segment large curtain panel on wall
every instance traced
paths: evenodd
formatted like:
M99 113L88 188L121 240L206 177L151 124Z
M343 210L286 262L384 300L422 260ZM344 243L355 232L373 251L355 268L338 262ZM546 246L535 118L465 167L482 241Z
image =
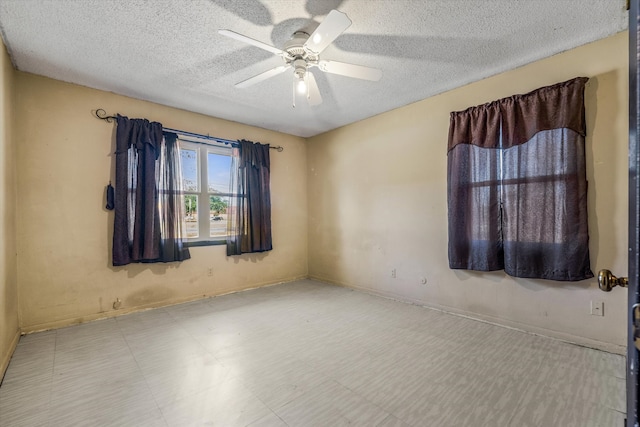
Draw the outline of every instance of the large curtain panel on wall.
M182 229L183 209L179 155L176 135L172 134L163 134L162 124L142 119L132 119L117 115L116 143L115 208L112 262L114 266L118 266L136 262L162 262L181 261L191 257L186 246Z
M262 252L272 250L271 215L270 176L270 162L269 145L240 140L237 147L234 151L230 192L238 195L230 199L232 203L228 211L227 256L238 255L245 253Z
M580 77L568 81L451 114L448 155L449 258L450 268L488 271L504 269L507 274L518 277L571 281L583 280L591 277L588 243L587 188L585 158L585 129L584 90L587 78Z

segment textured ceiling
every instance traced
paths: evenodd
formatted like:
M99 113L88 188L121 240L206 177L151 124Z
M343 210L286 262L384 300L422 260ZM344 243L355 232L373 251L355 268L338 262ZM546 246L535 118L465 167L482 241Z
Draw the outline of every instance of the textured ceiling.
M626 0L208 0L1 0L0 5L0 29L13 63L20 70L179 108L291 134L308 137L381 113L622 31L627 27ZM299 29L313 30L333 8L347 14L354 23L322 53L321 58L380 68L384 76L377 83L314 71L324 102L318 106L299 105L292 108L292 70L247 88L237 89L234 84L282 64L281 58L263 50L220 35L217 29L230 29L279 48Z

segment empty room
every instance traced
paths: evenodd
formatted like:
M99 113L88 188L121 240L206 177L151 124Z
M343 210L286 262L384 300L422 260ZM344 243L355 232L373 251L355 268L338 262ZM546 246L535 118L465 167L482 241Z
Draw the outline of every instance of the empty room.
M634 324L640 325L638 278L640 270L640 150L638 146L638 0L490 0L2 0L0 8L0 426L221 426L606 427L637 426L638 364Z

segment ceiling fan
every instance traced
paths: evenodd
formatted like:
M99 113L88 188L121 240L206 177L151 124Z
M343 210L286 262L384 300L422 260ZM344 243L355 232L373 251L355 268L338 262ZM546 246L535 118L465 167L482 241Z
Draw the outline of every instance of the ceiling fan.
M331 10L325 19L315 30L312 34L302 31L295 32L290 40L280 49L227 29L221 29L217 31L222 35L253 45L282 57L284 64L240 82L234 85L239 88L245 88L282 73L289 69L293 68L293 104L295 108L296 96L304 96L310 105L315 106L323 102L317 83L313 74L309 69L315 67L324 72L373 81L379 81L382 76L382 71L378 69L352 64L334 61L320 60L320 53L350 26L352 22L347 15L336 10Z

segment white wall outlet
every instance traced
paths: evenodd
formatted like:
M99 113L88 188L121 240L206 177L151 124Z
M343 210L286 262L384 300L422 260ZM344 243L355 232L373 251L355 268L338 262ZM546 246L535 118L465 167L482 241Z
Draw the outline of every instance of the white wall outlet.
M600 316L604 316L604 302L600 301L591 301L591 315Z
M424 285L427 284L427 278L425 277L421 277L420 282L420 283Z
M207 272L207 276L213 276L213 268L209 267L211 268L208 268Z
M391 270L391 276L392 278L396 278L397 277L396 270L395 268Z

